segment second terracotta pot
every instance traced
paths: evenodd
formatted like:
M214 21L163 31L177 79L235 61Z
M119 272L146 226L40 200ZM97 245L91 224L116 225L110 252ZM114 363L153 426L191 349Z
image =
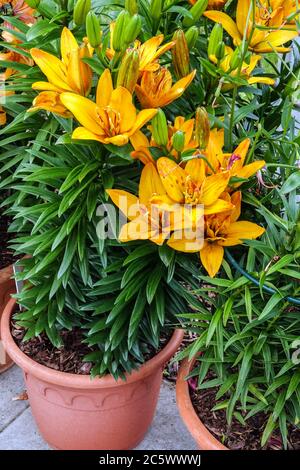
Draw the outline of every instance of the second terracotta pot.
M13 269L11 265L7 267L0 270L0 321L2 316L3 311L9 299L11 294L15 292L15 282L11 278L13 274ZM2 345L1 340L1 333L0 335L0 374L5 371L13 365L13 361L12 360L5 351Z
M186 358L181 365L176 384L176 395L177 405L181 416L187 428L195 440L200 450L230 450L222 444L209 432L196 413L190 397L190 388L186 378L192 371L196 359L189 361Z
M109 375L101 378L92 379L88 376L65 373L48 368L35 362L22 352L12 338L10 330L10 319L15 306L15 302L12 298L7 305L4 311L1 323L1 332L5 348L16 363L23 369L25 378L27 391L33 415L42 435L52 448L66 450L125 450L134 448L144 437L154 417L162 379L163 370L166 363L173 355L181 344L184 334L183 330L176 330L168 343L161 352L144 364L138 370L126 375L126 380L115 381L113 377Z

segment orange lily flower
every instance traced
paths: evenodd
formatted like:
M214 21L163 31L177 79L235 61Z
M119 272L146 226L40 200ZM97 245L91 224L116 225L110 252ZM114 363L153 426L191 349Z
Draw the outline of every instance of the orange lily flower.
M160 66L158 61L159 57L169 50L175 45L175 41L171 41L161 46L164 39L164 34L159 35L151 38L143 43L138 40L134 41L133 48L137 50L139 54L139 69L140 73L147 71L154 71L158 70ZM115 25L115 21L110 24L110 48L107 49L106 52L107 57L111 60L114 56L115 52L113 48L113 37Z
M267 77L251 76L258 62L262 57L258 55L252 55L250 59L250 63L243 62L241 70L239 74L240 78L247 80L250 85L254 84L259 83L270 85L274 85L275 81L274 79ZM233 77L238 77L238 66L234 69L231 68L231 60L234 53L233 49L226 45L225 50L225 56L219 62L213 54L209 58L212 62L218 65L225 73L229 73ZM224 83L221 90L226 91L234 87L229 83Z
M241 193L237 192L231 197L231 201L235 204L235 208L231 213L223 214L216 214L206 217L205 222L205 226L206 236L203 247L200 251L200 258L203 265L210 277L214 277L219 270L223 260L224 254L224 246L235 246L243 243L243 239L255 239L261 236L266 231L263 227L248 221L237 221L240 215L241 201Z
M0 10L5 9L9 10L5 13L9 16L16 16L19 20L28 25L33 25L36 21L34 14L35 10L28 6L24 0L0 0ZM19 42L17 38L11 33L4 31L1 35L6 42L13 43ZM8 22L4 22L3 25L7 28L12 30L16 29Z
M91 57L92 52L88 44L84 43L82 47L78 45L76 40L71 31L65 27L62 32L61 39L61 48L62 60L58 59L57 57L39 49L34 48L30 50L32 58L48 79L48 82L35 82L32 87L37 90L46 91L56 91L58 94L66 91L74 92L84 96L88 95L90 91L92 79L92 72L89 66L80 59Z
M152 163L147 163L143 169L141 176L139 187L139 198L125 191L114 189L106 190L113 202L130 221L122 227L119 236L120 242L126 242L132 240L143 240L148 239L157 244L161 245L174 229L179 228L182 222L182 207L176 205L173 209L172 202L168 197L165 189L158 174L156 169ZM153 198L164 198L164 203L160 204L153 203ZM175 223L179 224L178 228ZM174 208L174 213L171 212Z
M222 149L223 141L220 146L220 135L223 135L223 131L214 132L211 132L210 137L210 141L207 149L205 152L207 159L216 172L228 171L231 177L246 179L250 177L265 166L265 161L261 160L253 162L244 166L244 164L249 148L251 142L249 138L244 139L234 151L232 154L224 154L221 149ZM234 184L235 189L242 184L242 181Z
M160 157L157 162L157 168L168 197L177 204L185 204L194 206L199 205L204 205L204 214L214 214L219 212L223 212L232 208L232 204L220 198L220 196L226 189L229 182L230 175L228 171L212 175L207 177L205 173L205 163L203 159L198 158L188 161L184 169L172 160L166 157ZM159 198L155 200L159 201Z
M140 65L140 73L147 72L153 72L157 71L160 67L158 61L159 57L169 50L175 45L174 41L169 42L160 47L159 47L163 41L164 37L162 34L151 38L142 44L139 40L136 40L134 44L134 48L138 51L139 55Z
M92 71L89 65L85 64L81 59L92 56L92 51L90 47L86 42L80 47L70 30L64 28L61 35L61 50L62 60L58 59L57 57L46 52L35 48L31 49L31 55L35 62L46 76L49 82L40 81L33 84L31 88L44 92L41 97L35 100L32 108L30 108L30 112L42 109L65 116L70 115L67 110L60 101L60 94L67 91L73 92L85 96L89 94L92 83ZM48 99L45 93L49 93ZM44 109L42 106L44 102Z
M79 127L73 131L73 139L81 139L96 140L106 144L110 143L118 146L122 146L128 143L130 137L134 134L157 113L157 109L146 109L141 111L137 114L136 109L132 102L132 95L125 87L117 87L114 91L110 72L107 68L99 79L96 96L96 103L79 95L72 93L63 93L60 98L63 104L75 117L83 127Z
M166 106L181 96L194 78L197 70L195 70L185 77L177 81L172 87L172 76L168 69L164 68L160 68L159 70L154 71L147 71L142 74L141 83L136 85L135 92L143 108L157 108Z
M288 21L288 16L296 12L296 1L287 0L261 0L256 4L255 11L255 26L252 20L251 6L252 4L251 0L238 0L236 14L236 22L228 15L223 12L217 11L207 11L203 14L208 18L214 21L222 24L224 28L233 39L235 45L240 45L246 33L246 40L249 40L249 49L259 53L266 53L275 51L280 52L286 52L290 49L282 46L287 42L295 38L298 34L295 29L295 25L290 25ZM257 28L262 26L264 29Z
M221 213L217 213L205 216L205 235L204 244L199 240L194 239L194 249L190 249L192 241L188 238L176 239L176 233L174 233L168 242L169 246L178 251L189 252L194 252L199 251L202 264L208 273L210 277L214 277L219 270L223 260L224 254L224 246L233 246L242 244L244 239L256 239L264 233L265 229L253 223L246 221L237 221L240 216L241 208L241 192L236 192L230 197L227 192L221 197L233 204L233 210ZM198 243L198 249L196 248Z

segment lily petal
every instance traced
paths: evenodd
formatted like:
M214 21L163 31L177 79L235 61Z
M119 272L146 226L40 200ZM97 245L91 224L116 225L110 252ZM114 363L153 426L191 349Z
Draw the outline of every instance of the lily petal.
M258 225L251 222L245 221L239 221L231 224L227 231L227 238L233 238L241 240L246 239L255 239L262 235L265 231L266 230L262 227Z
M128 192L123 190L113 189L105 190L113 202L130 221L136 219L139 214L139 206L140 208L139 200L137 197Z
M149 163L143 168L140 180L139 189L139 196L141 204L147 205L150 201L153 196L158 196L166 194L165 189L163 185L155 167L152 163Z
M30 50L31 55L35 62L42 71L46 76L49 82L51 83L62 91L72 91L72 89L67 83L66 79L66 75L67 71L65 66L57 57L39 49L34 48Z
M61 36L61 53L64 64L68 65L71 52L72 53L75 49L75 51L79 49L79 47L75 38L71 31L66 27L64 27Z
M103 107L108 105L110 101L112 92L113 92L113 86L111 74L109 69L105 69L98 81L96 96L96 102L98 106Z
M236 45L240 44L242 40L242 36L239 31L236 24L235 23L228 15L223 12L215 11L206 11L203 15L217 23L221 23L224 28L232 38L233 38Z
M157 114L157 109L145 109L141 111L140 111L136 117L136 119L134 125L131 129L129 133L130 137L134 134L140 129L150 120Z
M157 168L162 181L164 187L168 195L172 199L176 202L181 203L185 201L184 190L185 192L185 184L187 176L186 172L178 165L173 161L166 157L160 157L157 162Z
M69 109L81 125L97 135L103 135L103 131L102 127L98 124L97 105L93 102L86 98L73 93L61 93L61 100L68 110Z
M222 172L224 173L215 174L206 178L203 183L202 190L201 202L205 205L210 205L214 203L225 190L228 184L230 176L230 172Z
M210 243L206 241L203 247L200 252L200 258L204 268L205 268L208 273L210 277L215 277L219 270L221 266L223 260L224 254L224 250L222 246L218 245L218 243Z
M84 127L78 127L73 131L72 138L72 139L87 140L95 140L100 142L103 143L105 142L105 136L103 135L101 136L94 133L90 131Z

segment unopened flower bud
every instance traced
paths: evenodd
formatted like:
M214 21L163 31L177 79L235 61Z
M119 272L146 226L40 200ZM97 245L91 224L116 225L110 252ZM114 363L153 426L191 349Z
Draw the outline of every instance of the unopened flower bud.
M233 70L237 69L241 60L242 60L241 52L239 48L236 48L232 55L230 59L230 68Z
M179 29L174 33L173 40L175 41L175 45L172 49L172 57L175 74L178 79L185 77L189 74L189 51L186 40L185 35L183 31Z
M125 43L124 38L125 32L131 17L128 11L124 10L122 10L119 14L116 20L114 29L113 38L113 48L116 52L120 52L125 49L127 44Z
M73 17L74 23L78 26L82 25L86 22L86 17L91 8L91 0L77 0L77 1L74 8Z
M138 8L137 1L135 0L125 0L125 8L132 16L138 13Z
M141 18L138 14L134 14L129 20L124 31L123 40L126 45L126 46L135 41L141 30Z
M150 16L152 20L152 33L155 34L158 30L162 15L163 4L163 0L151 0L150 5Z
M163 0L151 0L150 5L150 15L153 20L160 20L162 11Z
M172 138L172 145L174 149L178 152L182 152L184 148L185 140L185 134L184 132L179 130L175 133L174 134Z
M195 137L200 149L205 149L207 146L209 139L210 131L210 127L209 118L206 109L203 107L198 107L196 111L195 128Z
M191 9L189 10L193 18L187 17L184 18L183 22L183 26L185 27L189 27L195 24L200 18L204 12L207 8L208 4L208 0L197 0L197 2L193 5Z
M216 52L216 57L218 60L222 60L224 58L225 54L225 44L222 40L217 47Z
M197 27L196 26L192 26L186 31L185 36L189 50L193 49L196 43L199 36L199 31Z
M133 92L139 76L139 54L136 50L132 50L126 54L123 59L118 73L117 82L117 86L122 86L129 90L132 94Z
M93 48L99 47L101 43L101 38L102 34L99 21L96 14L92 11L91 11L87 14L86 21L86 29L88 40L90 44Z
M208 43L208 55L211 60L214 61L214 57L216 57L219 44L223 41L223 28L221 24L217 23L218 24L215 24L211 32Z
M157 113L152 120L152 136L157 145L165 147L168 143L168 127L166 117L163 111L159 108L157 112Z

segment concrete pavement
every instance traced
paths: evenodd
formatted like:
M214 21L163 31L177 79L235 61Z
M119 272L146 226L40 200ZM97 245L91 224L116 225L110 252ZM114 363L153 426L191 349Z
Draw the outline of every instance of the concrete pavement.
M13 398L20 395L25 389L21 370L16 365L13 368L0 375L0 450L46 450L50 448L41 437L33 420L28 401L14 401ZM197 448L192 438L182 422L177 410L175 396L175 386L164 380L161 392L157 412L153 424L144 440L137 448L139 450L196 450Z

